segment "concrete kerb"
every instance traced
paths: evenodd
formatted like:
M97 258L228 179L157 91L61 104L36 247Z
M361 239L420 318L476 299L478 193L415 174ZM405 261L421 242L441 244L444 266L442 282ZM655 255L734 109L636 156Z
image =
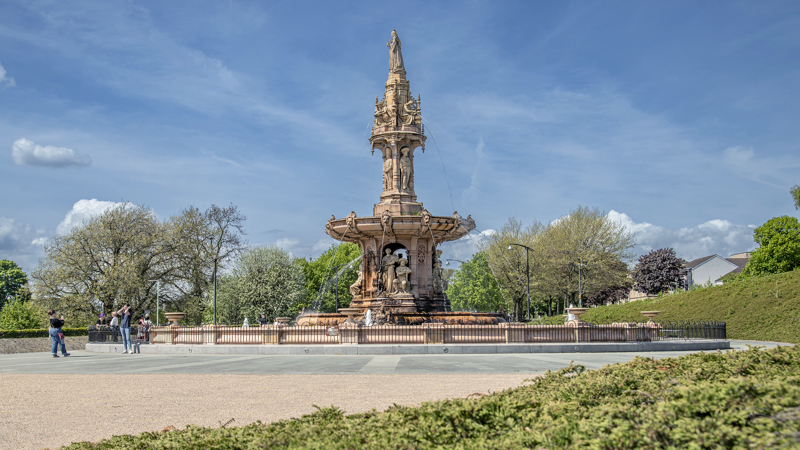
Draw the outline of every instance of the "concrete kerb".
M412 344L382 345L378 344L360 345L191 345L187 344L165 345L134 344L135 353L168 354L241 354L264 355L402 355L425 354L464 354L559 353L651 352L666 351L699 351L703 350L732 349L730 341L710 340L692 340L686 341L635 342L617 343L560 343L538 344ZM87 343L86 351L102 353L120 353L124 350L121 344Z

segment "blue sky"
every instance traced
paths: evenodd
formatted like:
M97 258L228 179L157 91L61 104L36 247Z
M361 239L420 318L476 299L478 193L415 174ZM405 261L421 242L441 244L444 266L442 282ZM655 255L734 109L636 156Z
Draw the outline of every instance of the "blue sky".
M299 256L316 256L333 242L322 232L329 215L370 215L381 189L381 158L370 154L367 138L376 96L382 95L388 72L388 42L392 28L398 30L412 92L422 96L422 111L429 137L426 152L415 157L417 196L434 215L471 214L481 231L497 229L512 215L526 223L553 221L579 205L598 207L637 233L637 253L672 245L684 259L753 250L752 229L775 215L796 215L788 190L800 180L800 113L800 2L657 2L653 1L603 2L355 2L117 1L75 2L6 0L0 4L0 172L4 193L0 201L0 258L15 260L30 272L41 255L41 243L118 201L149 205L163 219L185 207L236 204L247 217L246 227L251 244L277 244ZM471 239L445 247L445 258L467 259L475 247Z

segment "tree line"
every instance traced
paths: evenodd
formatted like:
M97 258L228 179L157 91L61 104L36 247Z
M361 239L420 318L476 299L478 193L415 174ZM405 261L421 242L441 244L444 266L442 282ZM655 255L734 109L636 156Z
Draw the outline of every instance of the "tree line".
M595 295L605 289L624 289L630 285L628 266L633 257L631 250L635 245L634 235L597 208L579 206L558 220L546 225L537 221L526 226L514 217L479 244L479 252L451 276L447 294L456 308L494 310L502 308L518 321L527 316L527 288L530 279L531 314L558 314L571 304L577 307L581 303L585 306L593 304Z

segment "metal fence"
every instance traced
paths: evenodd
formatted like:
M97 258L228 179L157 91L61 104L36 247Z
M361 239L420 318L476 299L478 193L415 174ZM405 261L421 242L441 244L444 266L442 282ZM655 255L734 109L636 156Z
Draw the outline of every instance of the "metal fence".
M88 342L95 343L122 343L122 337L120 328L107 326L103 327L90 326L88 330ZM133 326L131 329L131 343L149 343L150 333L148 329L143 327Z
M431 323L407 326L399 325L365 326L354 323L331 327L271 325L256 327L204 326L198 327L160 326L147 329L132 328L131 339L134 343L211 345L218 344L266 345L353 344L467 344L598 342L643 342L699 339L726 340L726 322L656 322L634 323L602 323L572 322L564 325L529 325L518 323L506 323L495 325L450 325ZM122 341L119 328L89 329L89 341L111 343Z

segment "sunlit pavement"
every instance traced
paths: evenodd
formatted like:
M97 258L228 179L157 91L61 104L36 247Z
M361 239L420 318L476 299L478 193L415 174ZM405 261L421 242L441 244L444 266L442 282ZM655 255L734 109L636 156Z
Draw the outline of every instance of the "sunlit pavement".
M675 357L693 353L687 351L603 353L492 354L410 355L305 355L301 356L267 355L139 354L95 353L75 350L70 357L52 358L49 353L35 353L0 355L0 374L255 374L455 374L536 373L563 368L571 363L580 364L591 370L607 364L626 362L638 356L657 358ZM770 348L779 345L792 345L755 341L738 341L730 341L734 349L746 349L748 344Z

